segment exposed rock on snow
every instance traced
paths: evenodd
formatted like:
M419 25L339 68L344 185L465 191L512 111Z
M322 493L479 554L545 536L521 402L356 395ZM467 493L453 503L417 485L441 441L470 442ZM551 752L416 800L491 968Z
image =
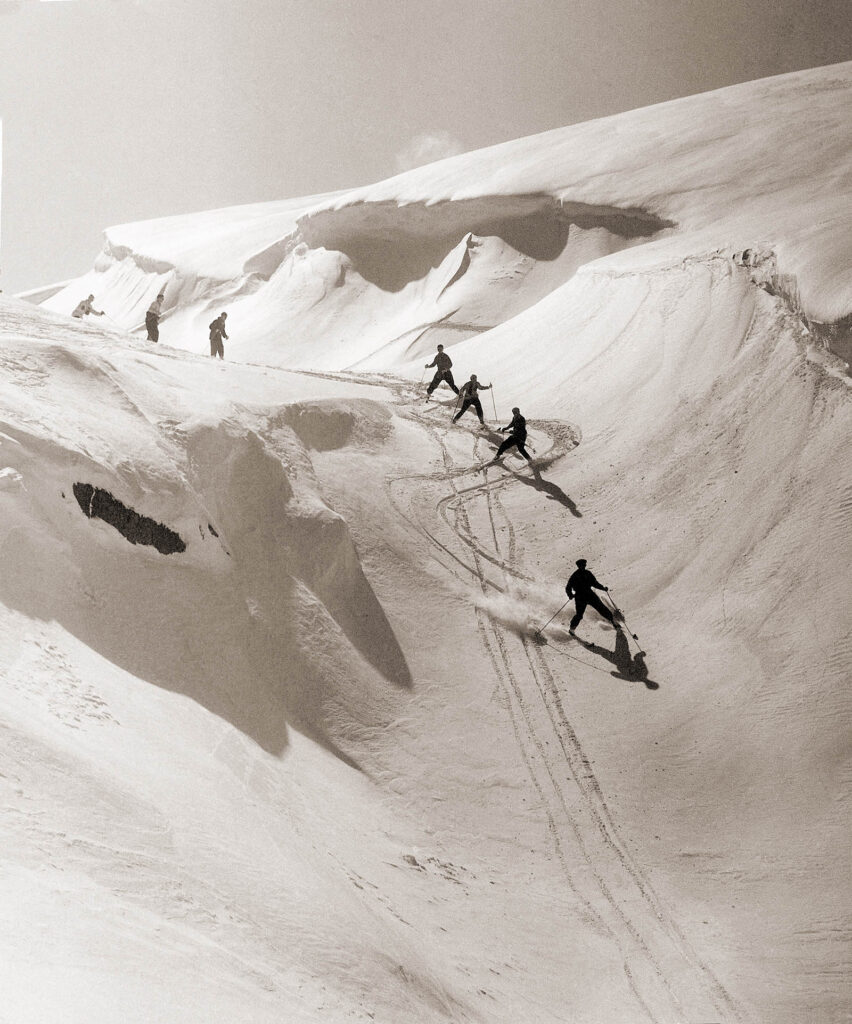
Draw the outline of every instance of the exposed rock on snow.
M842 343L852 312L849 130L852 64L719 91L445 160L361 190L112 228L96 269L37 307L15 300L0 302L0 635L0 807L0 987L9 1020L125 1021L474 1022L840 1023L847 1011L849 661L850 380L819 338ZM100 493L162 521L186 543L180 558L163 558L83 519L66 487L84 480L86 510ZM618 634L592 610L569 637L564 580L584 556L630 624ZM440 340L451 352L457 381L479 374L488 424L449 423L456 397L444 384L425 402L426 369ZM67 314L89 290L124 327L134 327L161 286L168 297L160 344ZM512 454L485 472L515 404L526 415L536 466ZM227 307L226 363L206 358L208 321Z
M132 543L153 546L162 554L185 552L186 545L177 533L148 517L140 515L132 509L128 508L106 491L88 484L74 483L72 488L75 497L81 509L87 517L100 519L108 523Z

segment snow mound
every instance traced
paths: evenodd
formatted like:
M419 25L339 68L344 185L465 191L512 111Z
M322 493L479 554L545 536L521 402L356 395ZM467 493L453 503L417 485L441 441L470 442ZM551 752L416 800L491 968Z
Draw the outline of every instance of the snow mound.
M507 321L571 278L579 266L598 260L624 270L717 250L733 254L758 247L771 251L798 311L810 322L826 325L820 338L847 355L852 294L847 275L850 197L837 195L837 183L847 179L851 65L840 65L751 83L551 132L439 162L364 189L110 228L104 251L91 274L65 287L45 301L55 311L69 311L83 292L94 291L117 324L139 331L148 304L161 288L166 292L163 338L168 344L204 352L207 320L226 305L234 335L229 357L247 361L329 368L406 365L423 353L412 340L429 332L429 340L454 343ZM818 133L819 161L813 164L814 135Z
M584 1021L839 1021L845 1011L843 901L847 875L848 680L850 388L842 353L849 333L849 64L719 91L445 160L360 190L256 207L114 228L94 270L40 306L0 303L2 417L0 421L0 669L4 674L0 771L9 828L4 848L4 1004L15 1019L106 1019L120 998L126 1019L522 1021L530 1017ZM450 423L456 396L444 385L425 403L425 369L439 341L451 352L457 381L474 372L494 387L483 395L486 423ZM583 556L625 616L618 632L591 609L570 638L564 581ZM161 286L167 311L158 347L103 320L72 321L66 314L90 290L116 322L134 329ZM526 415L535 465L512 455L487 468L515 405ZM206 357L206 323L227 308L226 363ZM132 538L168 529L186 546L165 554Z

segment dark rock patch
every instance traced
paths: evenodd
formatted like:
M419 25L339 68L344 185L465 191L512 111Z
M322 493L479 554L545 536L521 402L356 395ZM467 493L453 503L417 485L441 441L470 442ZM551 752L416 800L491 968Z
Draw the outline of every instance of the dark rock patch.
M142 516L116 499L108 492L100 488L96 488L89 484L75 483L73 487L73 493L81 509L87 517L101 519L113 527L133 544L142 544L152 546L162 554L179 553L186 549L186 544L177 533L148 517Z

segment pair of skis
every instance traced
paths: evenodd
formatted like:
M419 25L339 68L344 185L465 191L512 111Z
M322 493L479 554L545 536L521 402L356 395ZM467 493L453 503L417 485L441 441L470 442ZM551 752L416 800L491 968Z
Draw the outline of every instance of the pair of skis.
M632 638L641 646L638 635L631 630L623 612L616 604L609 591L605 591L605 595L607 600L611 606L613 612L618 618ZM548 625L563 611L572 598L569 598L547 621L544 625L536 630L534 635L544 640L543 634ZM569 635L573 638L581 642L573 631L569 631ZM640 649L639 654L644 655L644 651Z

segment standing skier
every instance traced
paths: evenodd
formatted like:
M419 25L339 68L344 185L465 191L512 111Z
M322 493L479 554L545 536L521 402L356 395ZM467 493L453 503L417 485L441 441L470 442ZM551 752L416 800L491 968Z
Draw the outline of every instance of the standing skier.
M477 391L491 389L492 385L481 385L478 381L476 375L472 374L469 380L462 387L459 393L462 400L461 408L453 417L452 422L456 422L464 413L472 405L478 416L480 424L485 425L481 403L477 395Z
M583 558L576 561L578 568L571 576L567 582L565 590L569 599L573 599L575 603L575 613L570 623L569 631L572 635L583 617L587 605L591 605L596 611L618 629L622 628L615 621L612 613L593 592L593 588L607 593L608 588L600 584L592 573L586 569L587 561Z
M444 353L444 345L438 344L436 355L431 363L426 364L425 368L430 368L434 366L437 368L433 379L427 388L427 399L442 381L446 382L453 391L458 395L459 391L454 382L453 376L451 372L452 361L448 355Z
M500 429L500 432L511 431L510 436L500 444L490 464L495 464L510 447L516 446L519 452L529 463L533 462L525 447L527 434L525 418L521 414L518 407L512 407L513 417L511 423Z
M162 313L162 306L164 299L164 293L160 292L147 310L145 321L145 325L148 333L148 340L157 343L159 339L159 331L158 326Z
M85 315L92 314L99 316L105 315L103 311L98 311L93 307L94 295L90 294L87 299L81 300L72 313L72 317L82 319Z
M215 358L218 355L220 359L224 360L224 350L222 339L229 339L225 329L225 321L227 318L227 313L223 312L209 325L210 335L210 355Z

